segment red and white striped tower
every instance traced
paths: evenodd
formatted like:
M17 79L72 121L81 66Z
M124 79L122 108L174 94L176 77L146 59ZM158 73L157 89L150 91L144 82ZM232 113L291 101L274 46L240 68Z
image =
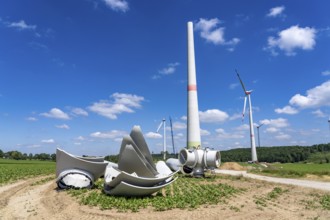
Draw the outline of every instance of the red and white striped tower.
M196 76L195 57L194 46L193 25L192 21L187 23L188 47L188 88L187 86L188 93L188 97L187 120L187 148L196 148L201 146L200 124L199 119L198 101L197 90Z

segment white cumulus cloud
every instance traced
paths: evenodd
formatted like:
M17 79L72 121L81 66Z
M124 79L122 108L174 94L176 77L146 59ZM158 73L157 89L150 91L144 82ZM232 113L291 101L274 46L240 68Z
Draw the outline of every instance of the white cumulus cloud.
M88 112L81 108L73 108L72 111L73 114L77 116L88 116Z
M76 140L83 141L86 139L82 136L78 136L76 139Z
M46 139L44 140L43 140L40 142L50 144L55 143L54 139Z
M182 130L187 128L187 127L186 123L179 122L175 122L172 124L173 130Z
M26 119L26 120L31 121L37 121L38 119L34 117L29 117L27 118Z
M71 128L67 125L65 124L61 124L63 125L56 125L55 127L62 129L67 129L67 130Z
M112 9L116 11L120 11L125 12L129 10L129 6L127 1L123 0L103 0L107 6L108 6Z
M283 118L279 118L277 119L265 119L260 121L260 124L268 125L272 127L281 128L290 126L289 125L288 120Z
M124 131L116 130L112 130L110 131L104 132L100 132L98 131L90 134L90 136L95 138L110 139L122 138L124 136L128 134Z
M217 109L211 109L204 111L205 112L200 111L199 114L200 121L206 123L217 123L226 121L229 117L227 113Z
M302 108L317 108L323 106L330 106L330 80L325 82L320 85L308 90L307 89L306 95L297 94L292 97L289 102L292 105Z
M235 120L241 118L242 118L242 113L235 113L231 116L230 116L229 120Z
M180 118L180 119L184 121L187 121L187 115L186 117L185 115Z
M319 109L316 110L311 113L313 114L317 117L324 118L322 117L327 117L325 113Z
M276 17L281 15L285 9L285 7L283 6L278 6L270 9L268 14L266 15L269 17Z
M200 132L201 136L209 136L211 134L208 130L200 129Z
M154 132L149 132L145 134L146 137L152 139L157 139L162 138L162 135L158 133Z
M292 137L288 134L280 133L280 134L275 136L275 139L280 140L288 140Z
M247 124L243 124L243 125L238 126L240 127L235 128L235 130L242 131L251 129L249 128L251 127Z
M31 25L25 24L27 23L23 20L21 20L17 22L11 22L7 24L8 27L15 28L19 30L34 30L38 27L35 25Z
M226 45L233 46L237 45L240 41L240 39L238 38L234 38L228 41L225 40L224 36L225 28L223 27L218 27L218 25L222 23L221 22L218 18L209 19L200 18L200 20L196 23L195 30L200 31L200 36L206 40L208 42L212 43L216 45Z
M152 76L152 79L157 80L155 79L160 79L162 76L174 74L176 71L177 66L181 65L180 64L179 62L174 62L176 63L170 63L164 68L158 71L158 74Z
M57 108L53 108L48 112L39 114L42 116L50 118L62 119L63 120L68 120L70 119L69 115L65 113L61 110Z
M327 71L323 71L322 74L324 76L329 76L330 74L330 70L325 70Z
M136 109L141 108L141 102L144 101L144 97L130 94L119 93L115 93L110 97L114 100L102 100L98 102L93 103L93 105L88 107L89 110L107 118L112 119L117 119L117 115L125 112L128 113L133 113L135 108Z
M230 133L226 132L224 129L220 128L219 128L215 130L217 134L217 138L218 137L222 139L240 139L244 137L242 134Z
M267 129L266 127L266 132L269 133L275 133L279 131L279 129L274 127L268 127Z
M291 114L289 115L297 114L298 112L298 110L290 106L286 106L282 108L279 108L275 109L275 112L279 114Z
M170 63L167 65L168 66L160 70L159 71L160 74L165 75L173 74L176 70L176 68L179 64L180 65L177 61L176 63Z
M273 55L277 55L278 54L275 49L278 48L284 51L286 55L291 56L297 55L296 54L295 50L297 49L308 50L313 50L316 43L315 39L316 37L316 29L308 27L300 27L297 25L294 26L291 26L290 28L280 31L277 38L272 36L268 38L268 47L264 49L271 51Z

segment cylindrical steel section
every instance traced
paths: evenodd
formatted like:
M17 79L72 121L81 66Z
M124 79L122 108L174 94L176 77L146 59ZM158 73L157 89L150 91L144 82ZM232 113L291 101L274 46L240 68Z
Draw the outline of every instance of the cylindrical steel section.
M210 150L206 149L204 155L205 166L208 168L218 168L220 166L221 162L221 156L220 151Z
M181 169L179 168L183 166L182 165L179 160L180 159L170 158L166 160L166 165L173 171L177 171Z
M197 156L195 150L192 150L182 149L179 154L179 160L182 165L193 168L196 165L198 157Z

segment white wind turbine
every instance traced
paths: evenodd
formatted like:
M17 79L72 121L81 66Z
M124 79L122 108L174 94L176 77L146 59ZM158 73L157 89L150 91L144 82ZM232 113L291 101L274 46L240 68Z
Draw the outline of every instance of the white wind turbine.
M159 131L163 124L163 158L165 161L166 157L166 120L167 119L163 118L161 123L159 125L157 131L158 134L159 132Z
M250 132L251 150L252 158L252 162L256 162L258 161L257 156L255 141L254 132L253 122L252 111L252 107L250 94L252 93L252 90L247 91L241 79L237 70L235 70L239 79L245 94L243 111L242 114L242 120L244 120L244 116L246 109L246 102L248 97L249 105L249 116Z

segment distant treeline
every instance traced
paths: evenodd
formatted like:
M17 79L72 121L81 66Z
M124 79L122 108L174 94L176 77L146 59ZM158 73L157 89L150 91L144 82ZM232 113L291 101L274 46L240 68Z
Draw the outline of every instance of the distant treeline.
M314 154L324 153L324 157L320 162L330 163L330 155L326 152L330 152L330 143L326 144L320 144L307 147L308 146L292 146L270 147L258 147L257 150L258 162L267 162L271 163L275 162L286 163L292 163L306 161ZM226 151L221 151L221 156L222 162L246 162L251 160L251 148L240 148L238 149L234 149Z
M276 162L284 163L307 162L330 163L330 143L326 144L321 144L310 146L290 146L268 147L258 147L257 150L258 162L267 162L271 163ZM22 153L18 151L13 151L3 152L0 148L0 158L14 159L19 160L45 160L56 161L56 154L49 154L45 153L35 154L29 153L31 154ZM251 148L240 148L226 151L221 151L221 162L246 162L251 160ZM119 155L109 155L104 158L107 160L118 164L118 159ZM163 160L163 153L159 154L153 154L152 156L155 161ZM165 158L178 158L178 155L171 154L167 154Z
M45 153L35 154L34 155L31 153L28 154L19 152L20 151L13 151L3 152L0 148L0 158L10 159L21 160L44 160L55 161L56 159L56 154L49 154Z

